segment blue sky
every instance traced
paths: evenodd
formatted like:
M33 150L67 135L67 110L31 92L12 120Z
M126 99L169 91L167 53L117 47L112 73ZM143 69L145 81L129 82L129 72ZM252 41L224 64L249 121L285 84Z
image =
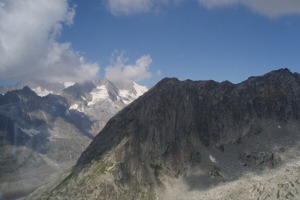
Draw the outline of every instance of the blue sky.
M87 1L81 0L66 1L62 5L58 0L48 1L50 7L51 2L57 6L64 7L56 20L49 22L44 32L40 33L41 41L32 46L45 50L43 56L51 59L45 63L37 58L35 53L30 61L23 62L22 57L20 63L0 63L6 67L2 72L0 67L0 78L3 80L32 78L31 72L37 77L46 78L53 80L86 80L96 78L125 79L137 81L141 84L151 86L164 77L177 77L181 79L204 80L212 79L218 81L228 80L235 83L245 80L248 76L261 75L271 70L288 67L293 72L300 72L300 1L290 0L285 1L277 0L245 0L139 0L91 0ZM43 11L41 18L47 21L47 14ZM25 2L38 4L36 0L23 0ZM10 14L3 5L2 14ZM52 16L57 12L55 7L48 15ZM29 38L40 38L31 33ZM24 74L24 69L29 69L30 73ZM53 62L53 57L60 58ZM7 4L8 0L0 0ZM7 23L0 20L0 28L2 23ZM24 57L30 57L27 52ZM18 76L12 75L17 71ZM15 5L17 10L21 8ZM20 30L25 29L21 25ZM31 65L36 65L35 69ZM26 65L21 67L22 63ZM21 20L20 24L24 24Z

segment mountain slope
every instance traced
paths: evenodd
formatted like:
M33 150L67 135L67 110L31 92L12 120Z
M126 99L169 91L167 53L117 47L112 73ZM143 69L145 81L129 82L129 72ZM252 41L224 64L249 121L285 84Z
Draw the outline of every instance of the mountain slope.
M45 180L58 174L72 166L94 137L103 127L109 119L126 105L119 95L120 91L127 88L132 96L132 101L140 95L140 90L136 91L133 86L137 83L127 83L127 86L119 87L115 85L119 84L103 80L103 81L79 83L70 86L66 88L62 87L56 90L56 94L48 94L44 96L37 92L26 86L22 89L5 92L5 95L0 95L0 198L11 199L23 196L29 193ZM48 88L46 82L42 87L35 84L28 84L34 88L47 88L50 92L53 82ZM101 96L104 92L110 95Z
M288 163L299 161L299 145L300 137L299 133L300 105L300 75L283 68L260 77L252 77L237 85L227 82L218 83L213 81L179 81L175 79L164 79L140 98L112 118L83 153L72 170L65 174L65 178L45 186L47 191L40 188L29 199L53 199L57 198L94 199L175 199L171 194L181 194L180 199L191 199L200 197L204 199L231 199L224 196L228 191L215 196L203 196L204 192L209 192L212 188L226 186L243 179L246 174L264 174L269 170L276 170ZM176 191L172 189L176 184L180 186ZM260 197L261 193L256 193L253 198ZM197 195L191 197L191 191Z
M0 189L1 193L0 198L9 199L13 199L30 192L46 179L54 175L63 171L73 164L74 162L91 141L93 137L89 132L85 131L91 124L87 117L78 112L69 112L67 103L65 99L59 96L53 95L49 95L45 97L40 97L27 87L25 87L21 90L11 91L0 97L0 160L1 164L0 171Z

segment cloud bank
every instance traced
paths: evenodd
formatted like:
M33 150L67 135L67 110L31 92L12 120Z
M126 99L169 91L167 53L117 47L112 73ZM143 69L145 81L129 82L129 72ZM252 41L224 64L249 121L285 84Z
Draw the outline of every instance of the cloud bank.
M202 5L209 9L216 7L220 7L232 5L240 5L245 6L249 8L253 11L257 13L265 15L271 18L291 14L300 14L300 0L194 0L199 2L201 6ZM112 14L117 15L132 15L136 14L154 12L161 9L161 7L170 5L171 4L177 4L181 2L188 1L190 0L105 0L105 6Z
M0 79L26 80L35 79L40 79L52 81L81 81L94 78L97 74L99 70L98 64L94 63L89 63L82 57L72 49L70 43L58 43L57 38L61 33L63 25L72 25L75 14L75 9L70 7L67 0L4 0L0 0Z
M208 8L212 8L217 7L233 5L241 5L245 6L249 8L253 11L257 13L265 15L272 18L275 17L292 14L300 14L300 1L298 0L198 0L200 3Z
M113 59L111 65L105 68L105 78L112 81L133 81L138 82L143 80L148 79L152 76L151 72L149 72L149 67L152 62L150 55L145 55L139 58L132 64L127 64L128 58L125 57L123 52L122 54Z

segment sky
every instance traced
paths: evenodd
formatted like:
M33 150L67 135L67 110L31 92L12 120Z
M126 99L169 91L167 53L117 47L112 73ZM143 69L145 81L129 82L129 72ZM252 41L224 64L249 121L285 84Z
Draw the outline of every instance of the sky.
M176 77L180 79L230 81L237 84L251 76L257 76L281 68L288 68L293 72L300 72L300 0L294 0L120 0L0 0L0 85L16 81L39 79L43 80L64 82L69 81L78 82L106 78L112 80L129 80L151 87L164 77Z

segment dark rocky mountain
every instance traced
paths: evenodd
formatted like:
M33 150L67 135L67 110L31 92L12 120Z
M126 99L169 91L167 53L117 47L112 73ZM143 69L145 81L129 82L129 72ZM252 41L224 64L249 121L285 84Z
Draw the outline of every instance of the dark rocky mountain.
M141 97L125 108L111 119L80 157L72 170L67 172L57 180L36 190L28 199L286 199L300 199L300 153L300 74L291 72L287 69L281 69L256 77L251 77L247 80L238 84L233 84L227 81L220 83L213 81L180 81L175 78L165 78Z
M42 86L32 83L22 89L18 90L7 91L4 95L0 95L0 199L12 199L23 196L29 193L45 180L48 180L72 166L90 143L94 137L103 127L110 118L120 110L144 92L147 89L134 83L126 83L129 87L121 87L115 86L119 83L113 83L107 80L72 84L68 88L61 87L54 91L53 88L56 84L52 83L48 87L46 83ZM34 91L29 87L33 87ZM56 94L48 93L52 92Z

